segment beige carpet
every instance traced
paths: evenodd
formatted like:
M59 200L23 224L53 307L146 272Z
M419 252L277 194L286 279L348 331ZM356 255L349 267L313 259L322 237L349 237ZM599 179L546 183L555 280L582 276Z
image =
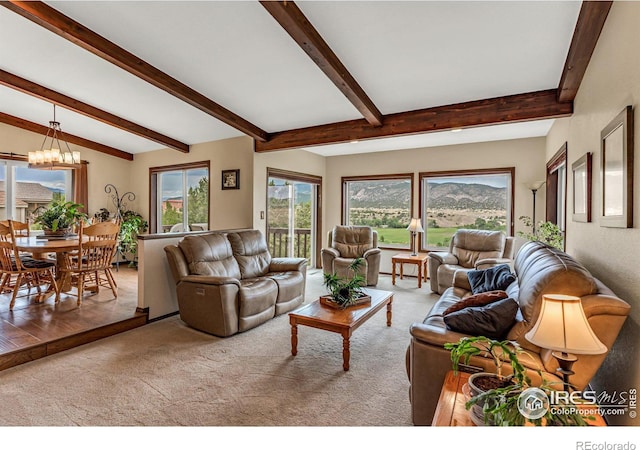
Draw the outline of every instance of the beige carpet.
M51 426L410 426L411 422L407 379L404 363L411 322L423 319L436 298L425 285L419 291L415 278L406 278L392 287L390 276L382 276L378 288L394 291L392 327L387 328L384 310L378 313L356 331L351 341L351 369L347 372L342 371L342 344L340 335L300 326L297 357L290 355L290 328L286 314L247 332L221 339L190 329L176 316L68 351L0 372L0 424L7 426L26 425ZM308 303L325 293L320 272L312 269L309 274L306 299Z

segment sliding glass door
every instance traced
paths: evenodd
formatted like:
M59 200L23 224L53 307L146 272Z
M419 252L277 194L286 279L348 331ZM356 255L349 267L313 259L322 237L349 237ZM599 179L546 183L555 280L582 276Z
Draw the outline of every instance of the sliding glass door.
M317 265L318 247L318 237L317 233L319 218L319 202L321 179L317 177L269 169L267 185L267 239L270 252L273 257L302 257L307 258L309 266L313 267Z

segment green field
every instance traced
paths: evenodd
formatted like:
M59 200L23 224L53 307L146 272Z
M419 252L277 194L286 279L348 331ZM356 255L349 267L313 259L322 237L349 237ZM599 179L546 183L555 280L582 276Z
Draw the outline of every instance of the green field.
M383 246L386 244L402 244L409 245L410 239L410 232L403 228L376 228L378 235L378 245ZM458 229L454 227L450 227L448 228L433 228L429 229L427 245L437 247L447 247L449 241L446 239L451 237Z

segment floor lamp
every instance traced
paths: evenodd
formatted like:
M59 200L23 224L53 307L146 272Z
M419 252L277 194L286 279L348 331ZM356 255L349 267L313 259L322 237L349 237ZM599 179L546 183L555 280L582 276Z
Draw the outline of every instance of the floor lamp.
M527 186L531 190L533 198L533 216L532 218L533 236L536 236L536 194L539 189L544 185L545 181L534 181Z
M407 228L411 233L411 256L417 256L416 247L416 237L417 233L425 232L421 224L421 218L412 218L410 224Z

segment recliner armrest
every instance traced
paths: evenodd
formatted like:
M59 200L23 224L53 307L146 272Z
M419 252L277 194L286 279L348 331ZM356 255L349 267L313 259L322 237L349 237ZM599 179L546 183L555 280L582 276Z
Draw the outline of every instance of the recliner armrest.
M513 260L506 258L484 258L476 261L475 268L478 270L486 269L497 265L504 264L509 264L513 263Z
M240 287L240 282L237 278L229 277L216 276L198 275L188 275L181 280L181 282L195 283L200 284L215 285L219 285L234 284Z
M304 258L290 258L278 257L276 258L272 258L270 264L269 268L269 272L275 272L298 271L303 272L308 261Z
M381 253L381 250L378 248L372 248L368 250L367 250L364 252L362 257L366 259L367 258L372 255L379 254Z
M335 258L340 257L340 253L337 249L330 247L326 247L328 248L322 248L321 252L322 254L326 254L334 257Z
M441 264L458 264L458 258L454 255L448 252L429 252L429 258L433 258Z

